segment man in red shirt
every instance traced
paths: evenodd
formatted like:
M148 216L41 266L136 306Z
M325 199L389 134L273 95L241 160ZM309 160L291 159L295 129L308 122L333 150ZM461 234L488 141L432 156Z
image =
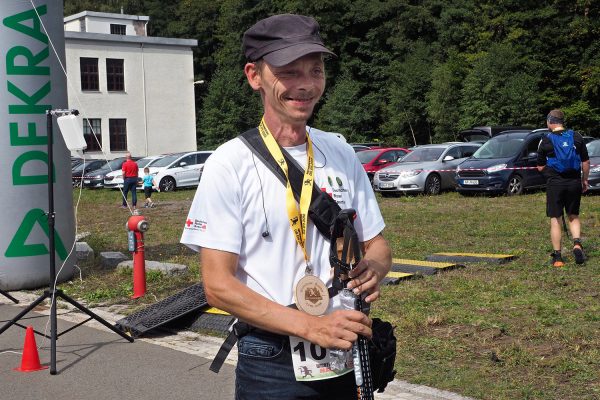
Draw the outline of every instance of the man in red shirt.
M137 194L136 190L138 179L138 166L136 162L131 159L131 153L127 152L126 155L126 161L122 164L123 186L123 199L122 208L128 208L127 203L127 196L129 191L131 190L132 196L132 204L134 209L136 208L137 200Z

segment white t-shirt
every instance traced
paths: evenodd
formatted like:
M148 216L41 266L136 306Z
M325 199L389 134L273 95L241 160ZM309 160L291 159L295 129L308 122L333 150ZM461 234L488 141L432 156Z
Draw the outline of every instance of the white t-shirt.
M278 303L286 306L294 302L293 287L305 274L304 253L293 236L286 209L286 188L270 169L263 164L242 141L236 138L220 146L206 161L200 182L184 226L181 243L197 251L202 247L230 252L240 255L236 276L249 288ZM353 149L332 134L310 129L315 161L315 183L334 198L342 209L352 208L357 211L355 226L360 241L367 241L381 232L385 225L368 178ZM329 242L308 219L306 247L314 272L329 288L332 278L332 270L329 260ZM306 167L306 144L285 149L302 167ZM268 229L270 234L266 237L261 234Z

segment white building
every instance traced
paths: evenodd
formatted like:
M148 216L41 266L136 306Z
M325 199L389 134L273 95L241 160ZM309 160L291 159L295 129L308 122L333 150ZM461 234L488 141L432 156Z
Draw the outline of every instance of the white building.
M122 157L125 151L130 151L134 157L196 150L196 127L192 46L197 46L197 40L154 37L148 37L145 30L150 17L85 11L64 18L69 107L79 110L83 118L84 135L88 144L87 155L93 158L102 158L101 148L108 158ZM96 135L101 144L100 149L92 132Z

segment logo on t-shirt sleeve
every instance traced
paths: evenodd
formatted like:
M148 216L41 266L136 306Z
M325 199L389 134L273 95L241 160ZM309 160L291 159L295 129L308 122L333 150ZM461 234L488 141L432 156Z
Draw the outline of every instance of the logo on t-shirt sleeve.
M207 227L207 223L204 221L196 219L187 218L184 227L185 230L201 231L202 232L206 231Z

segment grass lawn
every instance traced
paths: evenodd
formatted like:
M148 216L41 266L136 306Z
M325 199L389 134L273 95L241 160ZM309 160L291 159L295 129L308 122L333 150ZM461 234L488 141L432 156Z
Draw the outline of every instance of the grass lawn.
M513 253L518 259L506 264L470 264L466 268L401 282L398 286L384 286L382 299L373 307L373 314L395 324L398 341L397 378L455 392L481 399L600 399L600 196L585 196L582 202L582 239L590 260L583 266L575 266L571 252L565 250L567 267L559 270L549 266L549 222L545 215L545 194L541 192L517 197L463 197L454 192L431 197L378 198L387 224L385 235L392 247L394 258L422 259L433 252ZM201 271L197 255L178 243L194 190L183 190L172 193L155 193L158 208L143 210L152 225L146 235L146 259L189 265L190 273L184 277L171 278L148 273L147 294L143 299L131 300L131 273L100 270L98 262L81 265L83 280L75 279L60 286L64 291L89 303L128 304L133 309L165 297L200 280ZM126 221L130 212L119 208L119 192L107 190L84 190L78 211L79 231L91 233L85 240L97 251L120 251L127 254ZM80 192L74 190L74 202ZM564 247L571 248L565 237Z

